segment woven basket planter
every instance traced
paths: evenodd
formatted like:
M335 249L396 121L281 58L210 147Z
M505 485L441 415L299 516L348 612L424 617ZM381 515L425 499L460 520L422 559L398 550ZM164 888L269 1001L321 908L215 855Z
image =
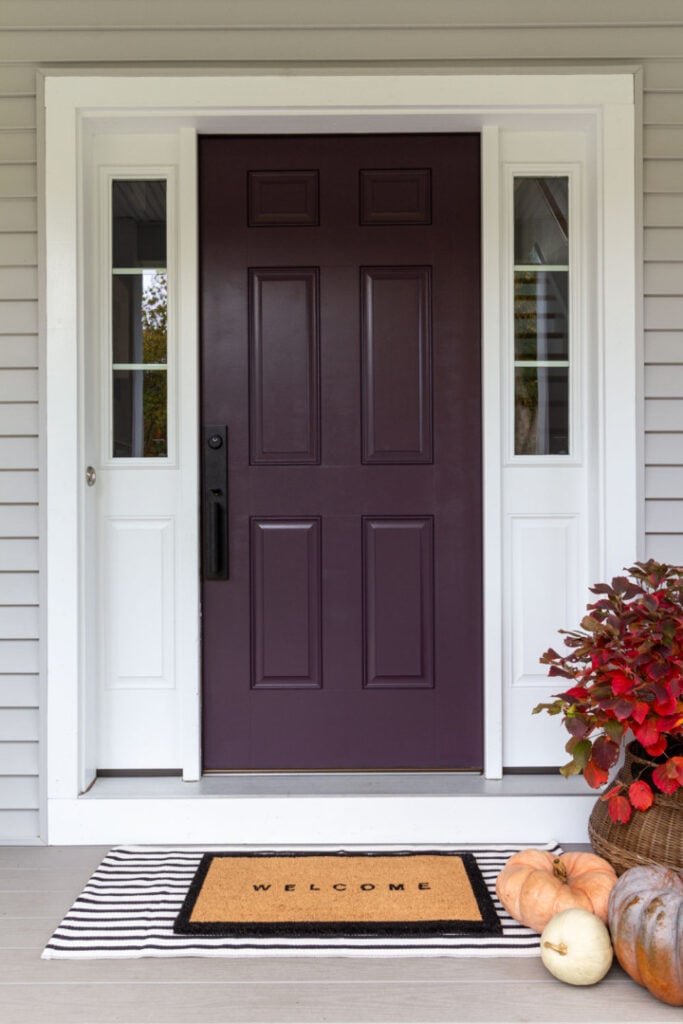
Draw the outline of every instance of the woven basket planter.
M629 868L638 865L657 864L679 870L683 869L683 789L679 788L674 794L668 795L655 791L654 804L645 812L634 811L627 824L615 824L609 816L607 802L597 801L589 819L588 830L591 843L596 853L609 861L619 875ZM627 786L636 779L649 777L649 773L655 765L650 761L637 756L630 745L627 749L624 763L616 778Z

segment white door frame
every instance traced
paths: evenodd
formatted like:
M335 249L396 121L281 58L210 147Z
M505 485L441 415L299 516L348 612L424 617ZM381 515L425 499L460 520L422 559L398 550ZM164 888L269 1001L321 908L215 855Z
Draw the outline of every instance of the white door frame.
M637 439L638 435L635 144L635 74L557 71L532 74L235 74L202 75L73 73L45 75L45 186L44 253L46 269L42 428L46 442L43 497L43 676L46 681L47 793L50 841L101 841L106 814L112 836L131 811L127 799L110 803L90 832L94 800L79 798L93 778L88 735L90 714L84 670L83 606L85 573L82 524L84 484L82 347L84 343L81 203L84 140L91 131L179 132L179 247L184 259L179 314L187 383L197 410L196 133L206 132L482 131L484 462L484 589L486 777L499 778L502 764L501 663L501 528L500 315L501 311L499 129L552 130L560 124L594 132L598 180L598 389L602 397L596 484L601 496L598 540L600 572L610 573L638 555ZM200 767L198 672L182 689L185 778L196 778ZM160 835L171 837L174 801L136 800L138 813L158 812ZM192 431L186 431L191 483L197 479L197 454ZM196 490L188 486L187 509L194 506L195 540L198 536ZM198 583L187 598L187 611L199 610Z

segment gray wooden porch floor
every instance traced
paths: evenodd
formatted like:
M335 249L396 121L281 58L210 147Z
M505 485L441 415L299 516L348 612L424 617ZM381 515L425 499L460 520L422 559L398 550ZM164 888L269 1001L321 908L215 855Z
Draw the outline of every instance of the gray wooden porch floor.
M284 1024L375 1022L505 1022L617 1024L675 1021L681 1024L683 1011L658 1002L615 966L603 982L592 988L572 988L553 980L536 958L464 959L277 959L239 960L186 958L119 961L40 961L43 945L106 851L96 847L0 847L0 1023L7 1024L222 1024L257 1022Z

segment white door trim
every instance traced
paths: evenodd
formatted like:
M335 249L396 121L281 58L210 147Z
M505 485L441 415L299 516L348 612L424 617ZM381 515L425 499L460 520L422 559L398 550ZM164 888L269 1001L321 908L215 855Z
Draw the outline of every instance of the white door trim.
M578 127L595 132L598 159L598 263L600 303L597 345L601 353L598 386L602 398L601 447L595 484L602 497L597 561L603 574L617 570L638 552L636 337L636 238L634 74L627 73L582 74L570 73L457 75L385 74L191 75L49 74L45 80L45 203L46 329L42 364L45 384L42 428L47 439L43 520L46 554L43 588L48 752L47 793L50 820L62 842L66 831L58 823L78 821L79 795L91 780L82 616L84 565L81 524L83 520L83 379L79 352L84 340L79 254L83 252L80 222L84 138L92 131L180 131L182 152L179 178L181 249L187 264L180 299L180 326L189 374L196 375L197 338L195 133L204 132L483 131L483 268L485 550L486 775L499 777L502 763L501 652L500 382L498 361L500 296L498 129L529 128ZM182 693L186 778L196 777L199 761L198 675L185 681ZM166 820L159 823L160 833L168 836L175 802L170 800ZM196 605L196 649L198 665L198 587L187 603ZM188 486L187 507L197 499ZM125 801L116 801L118 811L125 815Z

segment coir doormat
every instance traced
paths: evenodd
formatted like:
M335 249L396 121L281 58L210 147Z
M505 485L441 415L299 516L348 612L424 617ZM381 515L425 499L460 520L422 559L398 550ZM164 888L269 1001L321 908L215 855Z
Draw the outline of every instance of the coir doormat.
M512 919L500 905L495 892L496 877L511 855L521 848L512 844L451 850L444 847L437 852L464 853L476 863L500 923L500 933L475 931L463 935L447 931L429 933L412 929L404 934L363 935L277 934L258 936L178 933L174 929L206 853L225 853L225 848L127 846L114 848L106 855L49 940L42 956L46 959L81 959L154 957L365 956L538 956L540 936ZM335 877L332 884L348 884L349 874ZM554 842L544 848L558 855L563 850ZM393 876L390 882L400 885L407 876ZM360 884L378 884L364 874ZM430 881L429 876L420 874L417 883ZM298 884L290 875L283 885ZM269 884L268 877L256 884ZM369 897L376 890L363 890ZM418 849L409 853L425 853Z
M434 851L385 853L208 853L203 857L173 930L182 934L244 937L313 936L393 936L502 934L501 924L474 855L464 852Z

